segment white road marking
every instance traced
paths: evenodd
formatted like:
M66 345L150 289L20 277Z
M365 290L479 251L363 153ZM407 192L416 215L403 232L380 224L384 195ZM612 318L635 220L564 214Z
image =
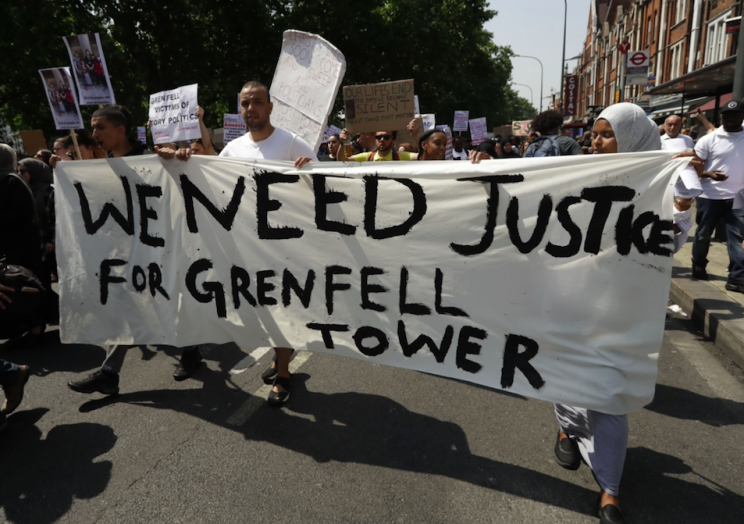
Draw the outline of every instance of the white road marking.
M266 404L266 399L273 386L271 385L265 385L260 388L242 405L225 421L232 426L242 426L258 408ZM299 351L289 365L289 371L293 374L310 358L311 353L307 351Z
M270 347L261 347L256 349L235 365L229 372L232 376L243 372L247 369L251 367L262 357L273 348Z

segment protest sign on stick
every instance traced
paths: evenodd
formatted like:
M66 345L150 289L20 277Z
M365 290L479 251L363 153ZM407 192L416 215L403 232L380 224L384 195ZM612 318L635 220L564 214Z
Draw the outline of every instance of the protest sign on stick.
M271 117L272 125L300 135L315 151L320 146L330 113L346 70L346 62L343 54L328 41L317 35L295 30L284 31L281 51L270 89L270 94L274 105Z
M223 114L223 142L225 146L233 140L245 135L247 127L245 122L240 114Z
M512 121L512 134L515 136L529 136L532 120L526 121Z
M143 144L147 144L147 128L144 126L138 126L137 129L137 137L139 141Z
M430 130L435 128L436 124L436 119L435 114L424 114L421 115L423 123L423 132L426 132Z
M59 130L82 129L84 127L82 118L69 68L50 68L39 70L39 71L45 90L46 97L55 123L55 128Z
M42 149L47 149L46 141L42 130L33 130L29 131L20 131L19 133L25 150L28 155L32 155Z
M469 120L470 131L471 139L471 143L475 145L479 144L488 138L488 132L487 125L485 116L480 118L474 119Z
M73 36L64 36L63 40L67 48L78 89L80 105L111 105L116 103L102 47L98 32Z
M319 163L298 172L290 162L193 157L187 162L150 156L57 163L55 190L58 222L66 226L57 230L62 342L66 343L188 345L237 341L245 347L274 346L316 351L455 378L530 397L618 414L641 410L653 397L673 260L673 177L690 159L672 159L674 152L661 152L506 160L495 162L380 162L351 169L343 163ZM141 197L140 188L158 189Z
M469 111L455 111L454 118L454 122L453 131L458 132L467 132L468 128Z
M343 91L345 110L346 126L349 131L354 133L404 129L409 122L414 118L414 80L402 80L377 84L344 86Z
M198 84L192 84L172 90L159 92L150 96L149 114L150 122L150 131L155 144L202 138L199 121L196 115Z

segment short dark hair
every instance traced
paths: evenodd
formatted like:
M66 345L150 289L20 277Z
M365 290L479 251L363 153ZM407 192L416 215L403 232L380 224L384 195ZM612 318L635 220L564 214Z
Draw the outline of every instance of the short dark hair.
M75 136L78 142L78 144L89 148L97 147L97 144L88 131L84 129L75 131ZM67 136L66 138L65 145L68 149L74 147L74 142L72 136Z
M241 90L246 89L259 88L263 88L266 92L267 96L267 100L270 104L271 100L269 90L264 84L258 81L253 80L248 82L244 84Z
M117 105L111 105L109 106L105 106L97 110L92 114L92 118L98 118L103 117L113 125L116 127L125 127L125 133L129 132L131 125L131 116L128 111L123 106Z
M532 123L532 130L538 132L542 135L546 134L552 130L561 129L563 122L563 115L559 111L553 110L549 110L541 113L536 116Z

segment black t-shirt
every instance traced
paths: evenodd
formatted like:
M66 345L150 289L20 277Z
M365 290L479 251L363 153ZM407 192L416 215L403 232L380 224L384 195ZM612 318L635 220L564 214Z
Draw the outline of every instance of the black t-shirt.
M560 135L562 136L557 136L556 140L558 143L560 150L561 156L579 155L583 153L582 146L572 138Z

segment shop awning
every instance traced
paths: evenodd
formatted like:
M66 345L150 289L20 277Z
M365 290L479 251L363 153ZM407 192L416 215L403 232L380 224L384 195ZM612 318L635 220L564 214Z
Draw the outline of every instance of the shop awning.
M681 93L692 96L712 96L729 93L733 90L736 57L735 55L716 63L691 72L649 90L647 94L654 95Z
M714 98L714 100L710 101L696 109L695 111L696 113L698 109L702 112L712 111L715 110L716 103ZM721 108L727 103L733 99L733 93L728 93L730 94L721 95L719 104L719 108Z

